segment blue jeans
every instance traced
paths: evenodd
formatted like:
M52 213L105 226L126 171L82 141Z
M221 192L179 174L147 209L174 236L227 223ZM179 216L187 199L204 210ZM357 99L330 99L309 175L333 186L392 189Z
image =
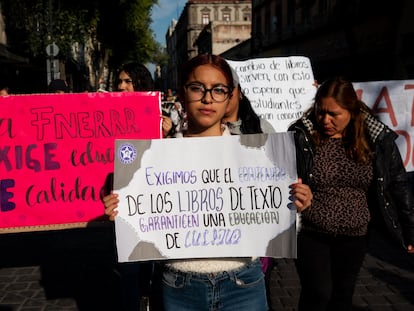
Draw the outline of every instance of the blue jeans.
M164 307L165 311L219 311L268 311L264 278L259 259L255 261L239 269L212 274L185 272L170 270L165 270L163 274L163 287Z

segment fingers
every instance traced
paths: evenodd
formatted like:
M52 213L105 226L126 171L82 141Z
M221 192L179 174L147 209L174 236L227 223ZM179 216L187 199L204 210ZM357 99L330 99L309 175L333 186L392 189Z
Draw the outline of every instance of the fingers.
M162 127L164 131L170 131L172 127L172 123L170 122L163 122Z
M164 137L168 135L172 128L172 121L169 117L165 116L162 116L162 126Z
M297 208L297 212L301 212L310 206L312 202L313 196L312 192L309 186L305 184L302 183L302 179L299 178L297 183L291 185L291 189L290 193L291 193L294 199L293 202Z
M414 246L412 245L408 245L407 250L408 253L413 253L414 255Z
M118 196L118 194L112 193L103 198L103 200L105 208L105 213L109 218L113 222L118 213L117 209L119 201Z

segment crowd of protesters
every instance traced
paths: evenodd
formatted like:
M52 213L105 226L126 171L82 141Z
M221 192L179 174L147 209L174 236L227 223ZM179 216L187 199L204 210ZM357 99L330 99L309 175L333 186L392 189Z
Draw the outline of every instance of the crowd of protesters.
M351 310L356 279L367 251L368 240L372 229L390 233L408 253L414 254L414 204L407 177L395 140L399 136L377 119L363 102L359 100L351 82L341 77L333 77L319 85L311 108L289 128L295 135L298 175L298 181L291 185L291 198L299 214L301 228L298 232L298 257L295 261L302 288L299 305L299 311ZM158 291L160 300L150 302L151 310L247 310L272 310L265 280L269 260L264 258L249 257L245 258L231 258L187 259L156 264L152 262L119 264L117 268L121 279L123 310L139 310L142 295L151 296L151 290ZM185 63L181 71L180 87L176 92L170 89L164 92L161 99L163 138L237 135L274 132L273 127L255 113L247 96L243 94L237 75L227 62L218 55L197 55ZM153 80L147 68L140 63L128 63L119 68L113 90L121 92L155 91ZM119 200L118 196L109 189L103 198L103 211L112 222L116 218ZM67 93L71 91L65 80L57 79L50 82L48 93ZM0 85L0 97L11 94L7 85Z

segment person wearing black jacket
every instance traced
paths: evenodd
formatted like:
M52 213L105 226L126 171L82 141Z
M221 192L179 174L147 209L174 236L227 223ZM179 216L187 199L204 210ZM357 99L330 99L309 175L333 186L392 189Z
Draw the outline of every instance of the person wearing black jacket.
M296 264L302 288L299 301L299 310L351 310L353 293L357 277L367 250L367 234L372 225L383 224L396 241L410 253L414 253L414 203L408 186L407 175L398 148L394 142L398 135L373 116L367 106L359 100L351 82L341 78L334 78L324 82L318 89L312 107L288 129L295 132L298 176L312 189L313 198L311 206L301 212L301 229L298 235L298 250Z

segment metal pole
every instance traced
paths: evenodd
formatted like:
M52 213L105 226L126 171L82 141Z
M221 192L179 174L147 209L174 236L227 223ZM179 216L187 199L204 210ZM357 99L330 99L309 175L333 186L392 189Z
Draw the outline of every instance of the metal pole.
M53 49L54 49L52 42L53 44L53 21L52 12L53 8L52 4L52 0L50 0L48 1L49 9L49 34L51 47L50 56L49 54L50 62L50 77L52 82L54 79L54 64L53 60L54 56L53 57L54 53Z

